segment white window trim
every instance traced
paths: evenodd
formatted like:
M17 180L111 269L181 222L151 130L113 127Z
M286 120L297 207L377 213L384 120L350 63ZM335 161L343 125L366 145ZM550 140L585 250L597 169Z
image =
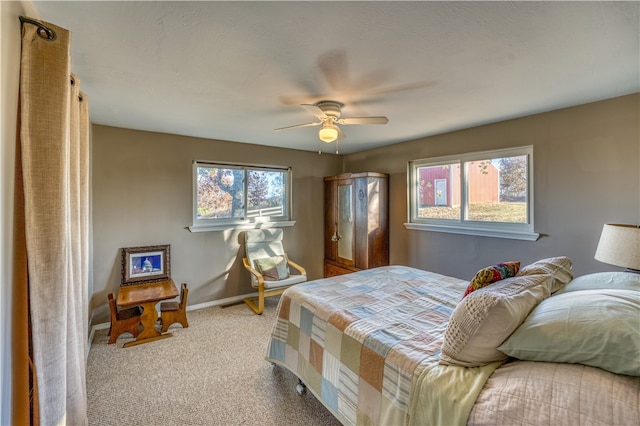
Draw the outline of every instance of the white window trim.
M261 229L268 228L285 227L294 226L297 221L267 221L261 222L255 221L257 222L236 223L232 224L202 225L193 225L186 228L192 233L203 232L233 230Z
M186 228L193 233L200 232L255 229L295 226L296 221L291 220L292 212L292 167L250 164L203 161L193 161L192 166L192 225ZM259 217L252 219L197 219L197 168L200 166L216 166L247 169L260 169L276 171L280 170L286 172L285 197L285 207L286 215L282 217ZM245 206L247 195L245 190Z
M540 234L534 232L534 225L533 150L533 145L521 147L493 150L415 160L408 162L407 171L407 204L408 220L405 224L406 229L415 230L441 232L469 235L533 241L539 240ZM528 174L527 178L528 190L528 206L527 216L528 220L526 224L488 222L470 221L463 220L459 221L442 219L432 219L418 218L417 194L415 172L418 167L431 166L456 162L464 163L469 161L516 156L527 155L528 159ZM466 186L461 178L461 200L467 200ZM461 205L461 217L464 217L466 206L464 201Z

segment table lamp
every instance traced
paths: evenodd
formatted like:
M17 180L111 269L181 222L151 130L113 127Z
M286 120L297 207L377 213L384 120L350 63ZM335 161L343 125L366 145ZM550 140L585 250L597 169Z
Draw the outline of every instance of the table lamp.
M595 259L604 263L611 264L616 266L625 267L627 272L640 273L640 226L636 225L612 224L604 224L595 255Z

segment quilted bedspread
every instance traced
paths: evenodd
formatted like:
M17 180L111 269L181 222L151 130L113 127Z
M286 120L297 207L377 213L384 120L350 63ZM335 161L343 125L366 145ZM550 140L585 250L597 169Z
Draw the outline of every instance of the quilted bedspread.
M476 398L485 382L500 363L478 368L451 367L438 365L443 336L450 316L469 282L404 266L388 266L314 281L289 288L281 297L276 320L267 351L267 360L286 367L300 378L311 392L344 424L382 424L386 425L419 424L464 424Z

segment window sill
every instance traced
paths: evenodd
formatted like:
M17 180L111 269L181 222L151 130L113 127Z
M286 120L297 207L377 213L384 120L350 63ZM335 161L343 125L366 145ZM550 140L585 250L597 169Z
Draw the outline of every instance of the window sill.
M475 228L456 227L443 225L424 224L412 223L404 223L406 229L415 230L441 232L468 235L500 238L531 241L537 241L541 237L539 233L513 231Z
M277 221L273 222L262 222L240 223L233 223L209 225L193 225L186 228L192 233L203 232L234 230L261 229L266 228L273 228L294 226L296 222L294 221Z

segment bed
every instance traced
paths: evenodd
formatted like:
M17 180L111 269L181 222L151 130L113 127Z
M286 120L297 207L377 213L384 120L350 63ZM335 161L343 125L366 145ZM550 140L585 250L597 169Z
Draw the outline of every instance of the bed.
M281 296L265 359L292 371L343 425L368 424L384 425L525 424L640 424L640 347L638 326L640 279L628 274L573 281L570 259L561 257L542 260L511 271L503 264L486 268L484 282L477 286L478 273L472 282L404 266L389 266L308 282L289 289ZM576 303L576 293L588 299L586 311L578 304L569 310L583 316L574 321L584 333L590 334L589 326L583 326L593 300L600 301L604 291L610 297L596 314L591 326L609 328L614 331L601 339L614 342L606 349L598 339L584 339L591 343L577 348L564 343L572 330L554 331L561 343L547 337L548 329L536 327L540 315L548 326L554 314L563 310L546 301ZM621 310L626 318L603 321L603 316ZM535 342L543 342L551 348L546 355L538 353ZM566 346L565 355L553 352L557 346ZM622 297L623 309L615 304L618 296ZM594 348L599 348L601 355L593 356ZM555 321L567 324L566 316Z

